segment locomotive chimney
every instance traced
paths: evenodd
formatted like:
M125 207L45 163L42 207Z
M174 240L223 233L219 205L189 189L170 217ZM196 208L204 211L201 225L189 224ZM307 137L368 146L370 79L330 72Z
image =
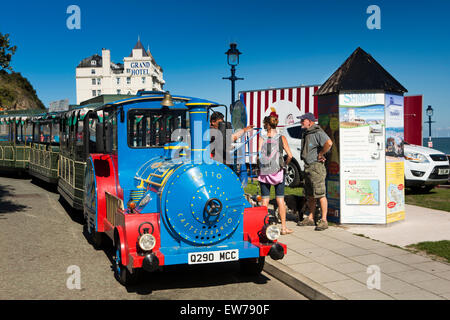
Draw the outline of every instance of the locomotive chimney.
M210 159L210 153L209 142L210 144L209 124L207 121L207 105L204 103L187 103L186 105L189 109L190 128L191 146L191 161L197 164L204 162Z

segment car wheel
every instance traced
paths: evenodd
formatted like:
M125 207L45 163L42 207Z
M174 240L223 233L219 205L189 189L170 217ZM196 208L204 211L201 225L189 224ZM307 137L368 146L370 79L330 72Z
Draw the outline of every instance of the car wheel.
M287 166L287 168L285 174L285 185L288 187L295 187L299 186L300 182L300 173L298 168L296 164L291 161Z

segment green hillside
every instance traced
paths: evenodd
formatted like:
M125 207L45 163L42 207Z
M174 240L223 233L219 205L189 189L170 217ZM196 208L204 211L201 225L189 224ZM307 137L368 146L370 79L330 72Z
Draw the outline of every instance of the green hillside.
M14 72L10 73L0 69L0 108L7 110L37 109L45 109L45 106L37 96L36 92L30 82L19 73Z

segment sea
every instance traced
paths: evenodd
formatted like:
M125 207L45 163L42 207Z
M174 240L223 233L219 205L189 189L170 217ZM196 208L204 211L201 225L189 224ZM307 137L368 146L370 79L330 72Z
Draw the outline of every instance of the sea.
M440 151L448 155L450 155L450 137L440 137L434 138L432 137L431 141L432 139L433 146L432 148ZM426 147L428 146L428 137L424 138L423 139L423 143L422 145Z

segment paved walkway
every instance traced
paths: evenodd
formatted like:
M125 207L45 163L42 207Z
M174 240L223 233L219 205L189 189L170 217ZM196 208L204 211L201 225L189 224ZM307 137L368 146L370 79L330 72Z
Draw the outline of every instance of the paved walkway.
M441 211L412 205L405 205L406 216L405 220L393 223L386 226L348 225L345 229L357 234L363 234L369 238L379 240L387 243L404 247L407 245L425 241L429 241L450 240L450 212Z
M435 261L427 257L411 253L405 249L394 247L382 242L359 236L339 227L330 227L322 232L314 231L314 227L298 227L295 222L288 221L287 226L294 230L293 234L281 236L280 241L287 244L288 252L284 259L276 261L269 258L266 261L265 271L275 276L311 299L365 299L388 300L430 299L437 300L450 299L450 264ZM368 283L375 288L369 290ZM376 270L380 271L377 278Z

